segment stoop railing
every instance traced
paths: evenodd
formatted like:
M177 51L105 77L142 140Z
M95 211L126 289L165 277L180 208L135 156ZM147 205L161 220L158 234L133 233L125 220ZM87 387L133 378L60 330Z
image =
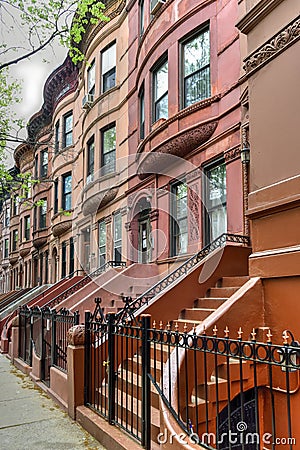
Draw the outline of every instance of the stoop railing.
M154 448L151 442L158 444L169 443L171 431L154 422L159 415L157 396L173 418L183 444L195 444L210 450L221 449L258 450L262 448L276 449L280 447L278 439L283 436L288 449L294 448L298 431L298 418L296 413L300 399L300 347L289 331L283 333L283 345L274 345L270 329L266 335L267 342L257 342L254 328L248 341L241 339L243 331L239 329L237 339L229 338L229 331L226 326L224 337L218 336L216 326L213 336L197 335L195 329L190 332L179 332L176 321L172 330L169 323L165 328L161 322L158 329L155 323L151 326L149 314L133 321L120 322L113 312L104 317L98 298L94 314L85 313L85 404L107 420L133 437L146 449Z
M118 320L122 320L133 317L136 312L142 307L149 304L149 301L166 289L179 279L187 275L188 272L195 267L198 263L215 250L220 248L229 243L234 243L246 246L250 246L250 240L249 236L239 235L227 233L224 233L207 245L165 277L134 300L130 302L117 314Z
M126 262L120 261L108 261L94 271L87 275L71 286L44 305L50 308L53 308L83 287L89 283L90 281L98 276L109 268L121 268L119 267L126 268Z

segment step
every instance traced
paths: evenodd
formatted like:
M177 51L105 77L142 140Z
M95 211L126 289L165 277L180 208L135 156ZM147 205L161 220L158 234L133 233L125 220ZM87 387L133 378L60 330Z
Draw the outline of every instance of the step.
M203 423L206 419L206 408L207 410L208 416L208 420L214 419L213 418L212 412L213 410L211 402L207 402L203 399L199 399L197 406L193 403L189 403L188 408L188 414L186 414L186 407L183 408L181 413L181 417L184 423L186 423L187 415L189 420L190 420L192 424L194 429L196 429L196 412L198 412L198 424Z
M116 390L116 399L115 403L116 407L115 409L116 425L119 424L124 427L129 428L129 431L136 433L138 429L140 434L142 427L142 402L140 399L138 400L125 392L121 392L120 390ZM160 411L156 408L151 405L151 437L155 442L155 436L159 435L160 429ZM106 388L106 396L104 389L99 395L99 403L106 404L108 407L108 388Z
M122 370L119 370L116 384L116 388L127 393L128 394L133 396L138 399L142 399L142 375L137 375L133 373L128 374L128 381L126 381L126 371ZM158 392L152 383L150 383L151 399L151 405L155 408L159 409L159 396Z
M208 289L206 296L208 297L219 298L228 298L232 296L239 288L240 287L214 287L216 288L212 288Z
M218 298L208 297L210 298L205 297L203 298L198 298L194 300L194 307L197 308L209 308L216 309L224 303L227 299L228 298Z
M180 314L180 318L182 319L202 321L215 311L216 311L216 309L208 308L185 308Z
M182 319L178 319L178 320L174 322L177 323L179 332L184 332L185 330L185 324L186 326L186 332L190 332L193 328L195 325L196 327L202 323L203 322L198 320ZM174 325L173 328L174 330Z
M229 361L229 368L230 382L240 381L240 361L237 359L230 358ZM251 367L249 362L247 361L242 361L243 376L243 380L248 380L251 376ZM218 368L218 378L226 379L227 381L227 363L223 363L225 364L221 364ZM216 374L213 371L212 377L211 377L211 381L215 381L215 378L216 377L212 378Z
M228 395L227 380L222 378L218 377L218 383L215 381L207 381L207 389L205 388L205 384L197 385L197 402L200 399L205 400L207 395L207 400L210 402L216 402L216 397L217 389L218 387L218 401L227 401ZM196 393L194 387L192 397L192 403L196 403Z
M129 375L132 371L132 373L137 375L141 375L142 373L142 359L140 355L138 359L137 359L136 355L135 357L124 360L119 369L120 371L120 368L126 372L127 369ZM155 373L156 379L160 379L161 373L161 362L160 360L156 360L156 364L155 364L153 359L150 359L150 365L151 373L154 377L154 369L155 367L156 375Z
M232 277L224 277L217 281L216 287L240 287L247 282L250 278L249 276L236 276Z

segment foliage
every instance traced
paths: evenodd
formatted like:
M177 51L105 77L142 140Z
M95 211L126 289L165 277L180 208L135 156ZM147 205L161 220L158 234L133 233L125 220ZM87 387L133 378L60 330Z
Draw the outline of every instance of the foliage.
M20 85L15 81L11 81L9 69L18 63L46 49L58 40L67 48L72 59L75 64L83 60L84 56L80 49L80 43L89 25L95 25L100 21L109 21L103 12L105 5L97 0L49 0L45 2L38 0L0 0L0 17L2 32L2 36L6 35L6 42L0 42L0 179L0 199L18 190L24 194L36 182L29 174L13 176L7 169L5 162L6 157L5 152L6 146L24 142L20 136L20 131L23 127L23 122L12 113L12 106L20 101ZM21 43L17 44L19 34Z

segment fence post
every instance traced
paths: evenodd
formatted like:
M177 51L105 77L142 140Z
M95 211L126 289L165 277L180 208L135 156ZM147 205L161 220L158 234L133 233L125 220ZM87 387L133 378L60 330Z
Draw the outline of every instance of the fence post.
M150 346L149 333L151 316L147 314L141 316L142 322L142 437L141 444L146 450L150 450L151 436L151 402L150 379L149 377L150 373Z
M19 308L19 328L18 345L18 357L22 356L21 355L21 342L22 326L22 310L20 306Z
M45 378L45 351L44 332L44 311L42 308L41 313L41 380L44 380Z
M56 336L57 314L56 310L52 310L51 313L51 366L53 366L57 364L57 355Z
M109 401L108 408L108 419L110 424L113 424L115 419L115 336L114 329L115 317L115 313L107 313L108 339L108 357L109 365L108 388Z
M84 403L86 406L89 402L89 392L90 386L89 382L90 378L89 374L90 372L90 362L91 364L90 358L91 336L90 330L91 312L89 311L85 311L85 335L84 362Z
M32 368L32 363L33 345L33 314L31 308L30 311L30 334L29 338L30 342L29 347L29 358L30 364L29 364Z
M79 325L80 315L78 310L74 312L74 325Z

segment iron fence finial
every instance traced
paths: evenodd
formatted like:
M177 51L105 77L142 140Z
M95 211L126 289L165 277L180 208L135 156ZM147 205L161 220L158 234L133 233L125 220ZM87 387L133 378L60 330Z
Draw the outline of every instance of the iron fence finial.
M241 327L239 327L238 334L238 339L242 340L240 339L242 339L243 332Z
M227 325L226 326L224 332L226 338L230 337L229 336L229 329Z

